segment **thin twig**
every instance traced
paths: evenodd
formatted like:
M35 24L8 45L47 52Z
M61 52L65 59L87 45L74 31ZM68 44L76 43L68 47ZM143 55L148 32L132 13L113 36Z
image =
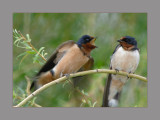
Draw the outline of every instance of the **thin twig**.
M26 92L28 96L31 94L30 88L31 84L31 80L26 76L25 77L27 81L27 85ZM31 104L36 107L43 107L39 105L34 102Z
M90 74L101 73L106 73L104 74L108 73L113 74L118 74L123 76L127 76L131 78L135 78L145 82L147 82L147 78L144 77L139 75L133 74L129 74L126 72L120 71L118 72L114 70L104 69L97 69L95 70L91 70L80 72L78 72L74 74L70 74L70 78L76 77L78 76L82 76ZM26 98L21 102L17 105L13 107L19 107L25 104L34 97L46 89L50 87L55 84L59 83L66 80L67 79L69 79L65 76L63 77L62 77L51 82L44 85L40 88L35 91Z
M31 80L26 76L25 76L27 83L26 91L27 95L30 95L32 93L30 92Z
M35 103L32 105L35 107L43 107Z
M32 42L27 42L27 44L40 56L44 61L48 61L37 51L31 43ZM19 30L18 32L21 36L23 40L27 41L27 40Z

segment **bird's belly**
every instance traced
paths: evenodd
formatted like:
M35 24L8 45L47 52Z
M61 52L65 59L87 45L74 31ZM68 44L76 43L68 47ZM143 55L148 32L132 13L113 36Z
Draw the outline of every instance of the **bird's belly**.
M138 51L123 51L119 50L121 51L117 51L115 55L112 57L111 62L112 69L117 69L117 70L126 72L130 73L134 73L138 65L139 61L139 55ZM120 80L124 83L126 82L128 78L127 76L113 75L112 74L112 78L116 80Z
M58 63L54 69L55 73L56 76L59 77L60 77L65 74L68 74L77 72L89 59L89 58L82 53L79 48L77 50L75 47L75 50L72 50L65 55Z
M129 72L133 73L136 69L138 65L139 61L139 57L138 53L134 53L134 51L132 52L133 51L129 52L127 51L122 54L120 54L116 53L113 57L111 61L112 70L113 69L117 69L121 71Z

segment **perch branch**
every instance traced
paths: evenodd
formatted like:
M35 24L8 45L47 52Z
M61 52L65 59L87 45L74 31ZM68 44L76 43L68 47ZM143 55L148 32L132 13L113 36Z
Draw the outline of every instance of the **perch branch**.
M139 75L134 74L130 74L126 72L121 71L117 72L115 70L103 69L95 69L97 70L92 70L80 72L74 74L70 74L70 78L76 77L78 76L82 76L90 74L101 73L117 74L124 76L127 76L131 78L135 78L145 82L147 82L147 78L144 77ZM35 91L26 98L21 102L17 105L13 107L19 107L25 104L35 96L39 94L39 93L55 84L57 84L61 82L67 80L65 79L69 79L65 76L63 77L62 77L49 83L44 85L40 88Z

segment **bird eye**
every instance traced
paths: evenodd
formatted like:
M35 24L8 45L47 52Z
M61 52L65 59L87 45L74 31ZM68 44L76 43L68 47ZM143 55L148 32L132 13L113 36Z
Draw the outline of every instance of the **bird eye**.
M86 41L89 41L89 39L86 39Z

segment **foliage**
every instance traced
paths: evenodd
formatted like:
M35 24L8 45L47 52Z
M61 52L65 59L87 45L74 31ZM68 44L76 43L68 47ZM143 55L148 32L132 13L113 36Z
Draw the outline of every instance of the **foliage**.
M17 56L17 60L19 57L24 57L22 58L20 63L21 63L23 59L29 55L33 55L33 63L37 63L36 62L41 64L41 66L44 62L43 63L39 60L40 58L39 54L41 54L44 59L45 57L47 54L48 53L44 53L44 48L46 47L41 47L38 51L37 53L35 50L34 50L32 45L31 44L31 39L29 35L30 34L26 34L26 39L20 32L18 33L16 29L14 30L13 31L13 37L15 38L14 45L17 47L25 49L26 51L22 53Z

